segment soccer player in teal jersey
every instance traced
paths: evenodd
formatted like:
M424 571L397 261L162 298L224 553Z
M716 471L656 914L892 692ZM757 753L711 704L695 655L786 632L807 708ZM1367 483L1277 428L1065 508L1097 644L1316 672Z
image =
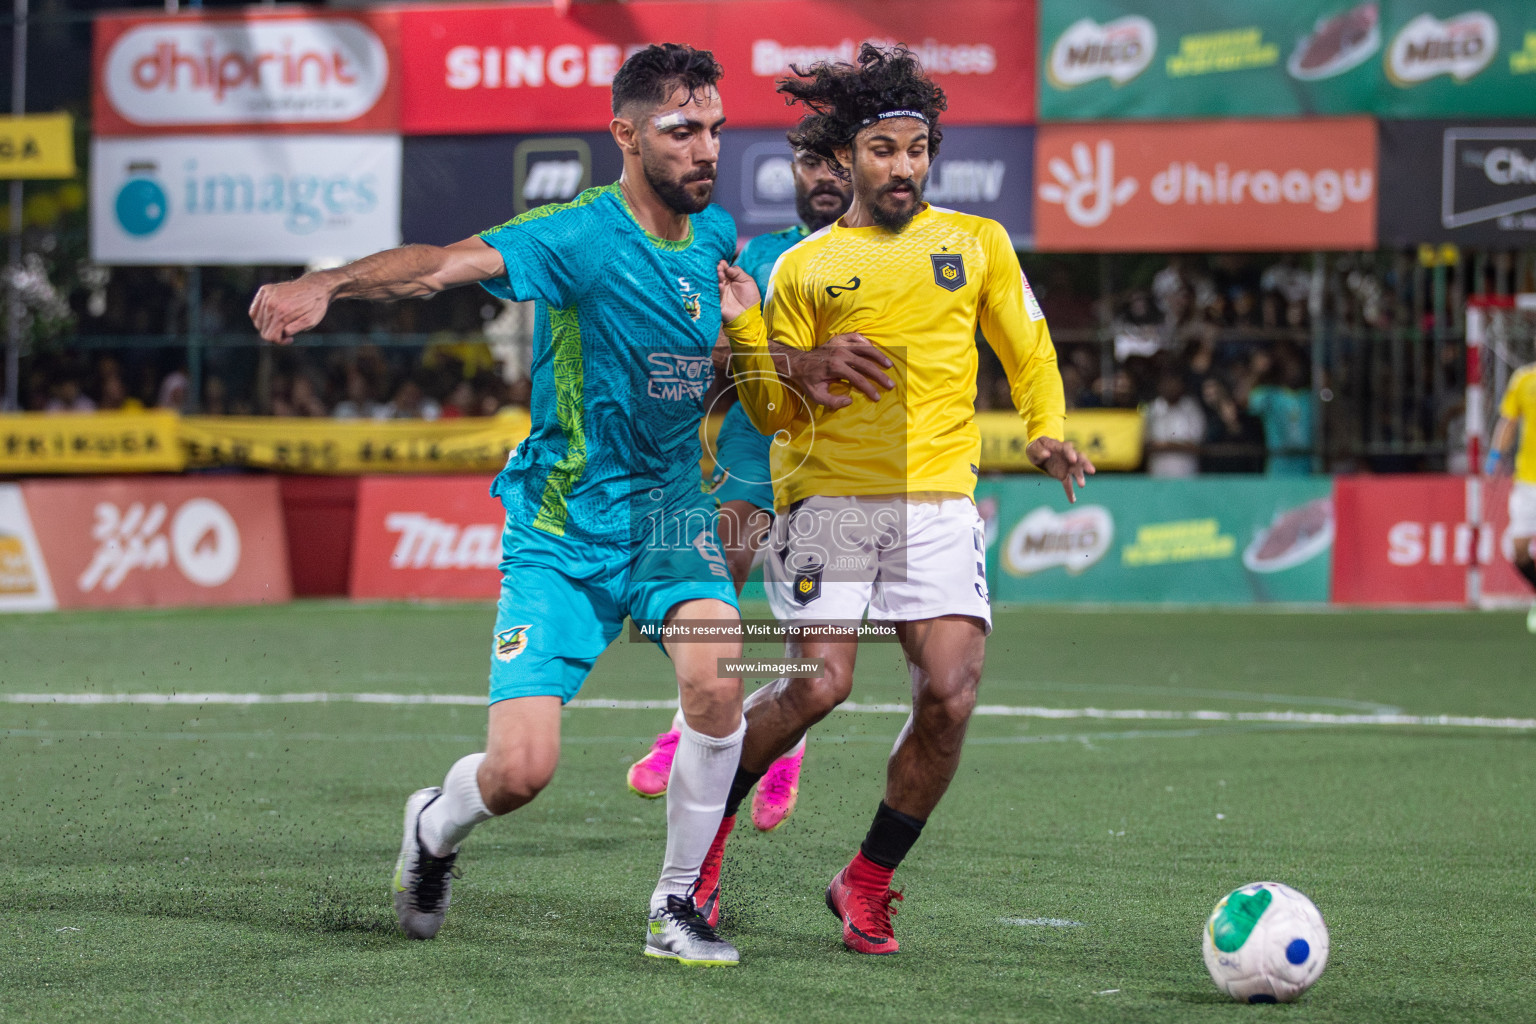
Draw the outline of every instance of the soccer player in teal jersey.
M282 343L317 325L334 298L392 299L423 296L476 281L498 296L537 303L530 433L491 488L505 506L501 595L490 645L490 720L486 750L455 762L441 787L420 789L407 800L403 842L394 880L396 915L411 938L433 938L443 923L459 846L478 823L526 805L549 783L558 760L561 712L628 616L644 629L680 618L734 627L739 622L734 589L716 537L712 500L698 488L698 433L719 319L715 264L734 253L736 232L729 214L710 204L724 115L716 84L722 72L710 53L667 43L636 52L614 76L611 132L623 155L623 177L613 185L586 190L571 203L541 208L448 247L406 246L258 291L250 312L264 339ZM695 965L734 964L739 958L694 906L691 889L720 820L743 738L741 680L718 677L717 658L740 657L739 636L716 642L677 643L654 634L674 663L684 718L667 805L668 834L661 876L652 897L644 953Z
M773 492L769 458L771 439L755 430L741 405L734 403L726 413L716 439L713 455L717 467L713 479L706 485L720 507L719 533L738 595L747 579L773 518ZM766 293L773 266L784 252L840 217L851 202L851 190L820 156L801 149L793 153L792 171L799 222L791 227L754 237L744 247L736 263L757 281L761 292ZM794 810L805 744L803 738L795 748L777 760L757 786L752 805L752 820L757 829L771 832ZM665 794L682 723L680 712L667 732L658 735L647 754L632 765L627 774L628 785L639 797L656 798ZM715 908L707 904L703 909L709 914Z

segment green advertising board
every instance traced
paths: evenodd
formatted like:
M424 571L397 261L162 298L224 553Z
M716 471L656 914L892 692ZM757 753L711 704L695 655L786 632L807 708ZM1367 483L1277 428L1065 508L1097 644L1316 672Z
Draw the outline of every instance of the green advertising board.
M1269 478L1225 476L1170 481L1140 477L1095 478L1070 505L1057 482L1041 478L1003 477L979 482L977 504L987 526L989 584L994 602L1062 602L1236 604L1328 601L1333 533L1332 484L1330 477Z
M1039 113L1042 120L1142 119L1370 114L1396 118L1463 116L1528 116L1536 114L1536 4L1528 0L1277 0L1182 0L1177 4L1130 0L1042 0L1039 24Z

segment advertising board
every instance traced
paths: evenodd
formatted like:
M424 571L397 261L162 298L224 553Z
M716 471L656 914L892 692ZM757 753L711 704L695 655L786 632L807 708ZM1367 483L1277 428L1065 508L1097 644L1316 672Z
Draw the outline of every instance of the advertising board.
M1383 121L1380 125L1380 176L1379 232L1383 245L1452 244L1474 246L1520 247L1536 243L1536 118L1520 123L1473 120ZM1532 82L1532 112L1536 114L1536 83Z
M364 478L359 485L349 592L353 598L496 599L500 584L501 536L505 514L499 501L489 495L490 478L483 476L415 478Z
M1069 505L1058 482L1040 477L984 480L978 484L977 503L987 528L989 587L995 601L1235 604L1326 601L1334 524L1330 478L1223 477L1168 480L1099 477L1079 492L1078 503Z
M1065 125L1042 125L1037 134L1035 210L1036 248L1057 251L1255 251L1369 248L1375 246L1377 205L1377 144L1375 123L1366 117L1327 120Z
M1025 124L1034 116L1034 0L976 0L963 4L934 4L916 0L741 0L730 3L577 4L562 13L541 5L452 5L407 7L400 11L402 74L401 128L407 135L590 130L611 120L611 81L628 53L653 42L673 41L711 50L726 72L720 87L730 124L740 127L788 127L798 116L775 91L775 80L788 73L791 64L805 66L821 60L853 60L862 41L908 44L950 99L947 121L956 124Z
M1131 0L1041 0L1038 59L1040 120L1168 119L1373 114L1384 117L1529 116L1536 77L1536 6L1517 0L1248 0L1240 4L1211 0L1153 4Z
M92 258L104 264L300 264L345 261L399 244L400 139L396 136L188 136L97 138L92 143L91 204L90 208Z
M21 487L16 484L0 484L0 612L44 611L56 608L50 575L29 516Z
M402 229L406 241L445 244L462 239L546 203L569 201L583 189L617 180L622 169L621 153L606 131L562 134L418 136L403 139ZM1030 189L1033 178L1034 129L1026 126L979 127L959 126L945 129L941 151L930 173L924 197L937 205L999 220L1019 245L1026 245L1033 231ZM796 223L790 148L783 130L731 128L723 132L713 200L732 214L743 239Z
M390 132L397 128L398 114L396 16L384 10L321 14L250 7L240 11L190 12L170 17L102 14L93 23L93 131L103 136L185 132L252 131Z
M30 481L21 485L37 540L51 574L58 608L159 607L286 602L291 597L284 530L275 478L144 478Z
M1464 477L1418 474L1414 475L1339 477L1336 482L1338 532L1331 595L1335 603L1388 605L1407 604L1460 605L1468 602L1469 569L1475 564L1482 569L1482 596L1498 599L1530 600L1530 589L1512 568L1507 508L1509 480L1490 481L1484 500L1486 526L1478 530L1470 521L1467 509L1467 481Z

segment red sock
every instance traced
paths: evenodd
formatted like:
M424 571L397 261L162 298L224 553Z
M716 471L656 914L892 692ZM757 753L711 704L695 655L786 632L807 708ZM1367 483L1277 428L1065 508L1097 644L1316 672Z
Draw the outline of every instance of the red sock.
M870 860L860 850L851 860L844 873L845 880L856 888L883 893L889 889L894 873L894 868L886 868Z
M722 852L735 823L735 816L724 817L704 861L699 879L700 889L706 893L713 890L714 886L718 884L722 859Z

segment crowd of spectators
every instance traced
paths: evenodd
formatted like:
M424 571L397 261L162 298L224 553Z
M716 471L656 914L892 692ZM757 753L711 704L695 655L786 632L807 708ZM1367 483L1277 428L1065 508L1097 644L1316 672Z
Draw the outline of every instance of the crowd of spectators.
M1023 261L1052 329L1069 409L1141 408L1145 416L1145 470L1157 476L1185 476L1199 472L1309 473L1316 465L1319 409L1326 419L1340 410L1318 405L1346 385L1344 370L1314 360L1319 336L1386 332L1410 321L1403 299L1410 261L1394 265L1371 254L1333 254L1321 268L1310 257L1245 255L1096 257L1029 254ZM337 303L316 333L345 343L329 347L276 348L256 344L244 315L249 296L264 279L285 272L245 268L205 284L195 305L187 302L185 271L165 269L104 274L78 312L82 336L165 336L166 344L66 348L30 358L22 383L24 408L46 411L161 407L197 413L379 419L481 416L528 403L532 307L493 300L477 289L460 289L425 303ZM982 345L977 409L1010 409L1013 403L999 363ZM193 323L209 345L203 349L200 393L194 394L186 360L185 331ZM1454 429L1454 409L1409 409L1444 438ZM1445 385L1436 394L1460 395L1453 367L1431 367Z

